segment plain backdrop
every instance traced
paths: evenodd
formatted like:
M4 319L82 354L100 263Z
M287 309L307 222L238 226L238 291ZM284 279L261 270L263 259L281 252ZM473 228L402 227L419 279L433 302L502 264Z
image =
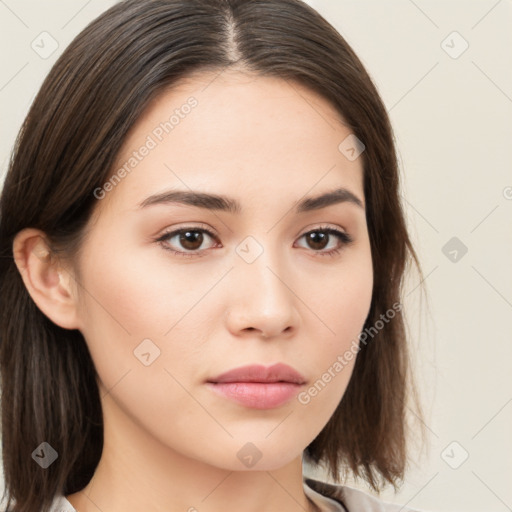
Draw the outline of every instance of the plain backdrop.
M428 446L418 447L403 486L396 496L390 488L380 498L427 511L503 512L512 509L512 252L512 29L512 3L508 0L438 1L416 0L310 0L311 4L341 32L362 60L379 89L393 122L401 163L403 201L410 232L422 263L429 303L422 299L418 279L411 275L404 298L415 361L415 369L426 414L425 418ZM90 21L115 2L111 1L87 0L48 1L0 0L1 77L0 82L0 173L3 180L15 136L46 73L73 37ZM315 477L327 478L322 472L306 468ZM361 481L348 484L371 492ZM44 52L37 42L45 38Z

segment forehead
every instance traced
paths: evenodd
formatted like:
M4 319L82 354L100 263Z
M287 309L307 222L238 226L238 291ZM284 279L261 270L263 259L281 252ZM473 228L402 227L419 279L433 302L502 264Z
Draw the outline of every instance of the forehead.
M149 105L129 133L112 170L112 175L121 174L102 202L120 202L123 208L133 208L149 195L173 188L198 190L231 195L238 193L241 204L263 198L271 202L279 198L296 200L310 192L314 195L337 186L347 187L363 200L362 159L348 160L339 149L340 144L351 133L339 112L323 97L298 83L278 78L231 71L198 73L190 76L159 94Z

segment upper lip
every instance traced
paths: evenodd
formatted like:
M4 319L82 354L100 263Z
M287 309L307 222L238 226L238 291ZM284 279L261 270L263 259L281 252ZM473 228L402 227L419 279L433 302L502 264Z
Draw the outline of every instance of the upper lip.
M208 382L222 383L239 382L258 382L262 383L285 382L300 384L304 384L306 380L300 373L293 368L283 363L279 363L268 367L261 365L249 365L240 367L230 370L215 377L208 379Z

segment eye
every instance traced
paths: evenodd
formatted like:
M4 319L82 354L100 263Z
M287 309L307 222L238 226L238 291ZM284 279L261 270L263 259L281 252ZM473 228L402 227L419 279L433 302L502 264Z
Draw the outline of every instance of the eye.
M161 244L163 248L178 256L187 257L203 256L206 252L206 249L201 249L206 237L218 241L217 237L208 229L197 227L185 227L183 228L171 231L165 233L155 240ZM348 233L329 227L319 227L302 235L299 239L305 238L307 243L314 253L318 253L319 256L334 256L340 252L343 247L353 243L353 239ZM333 235L337 241L334 247L329 250L324 250L329 244Z
M168 250L177 255L185 257L202 256L202 253L206 251L204 250L199 251L205 239L204 234L209 238L216 239L215 235L208 230L203 228L193 227L186 227L180 229L165 233L155 241L160 242L160 243L164 249ZM186 250L185 251L173 249L169 241L176 238L174 244Z
M344 246L350 245L353 241L353 238L347 233L343 231L329 227L319 227L304 234L299 238L305 238L308 245L314 249L314 252L318 252L320 256L334 256L338 254ZM338 240L334 247L327 251L322 250L331 242L332 234Z

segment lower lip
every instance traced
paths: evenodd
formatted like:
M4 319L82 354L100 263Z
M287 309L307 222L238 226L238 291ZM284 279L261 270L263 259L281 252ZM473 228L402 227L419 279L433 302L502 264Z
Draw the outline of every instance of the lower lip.
M226 397L247 407L257 409L268 409L278 407L286 403L296 396L301 386L298 384L287 382L274 382L270 383L250 382L232 382L228 383L207 383L212 390Z

